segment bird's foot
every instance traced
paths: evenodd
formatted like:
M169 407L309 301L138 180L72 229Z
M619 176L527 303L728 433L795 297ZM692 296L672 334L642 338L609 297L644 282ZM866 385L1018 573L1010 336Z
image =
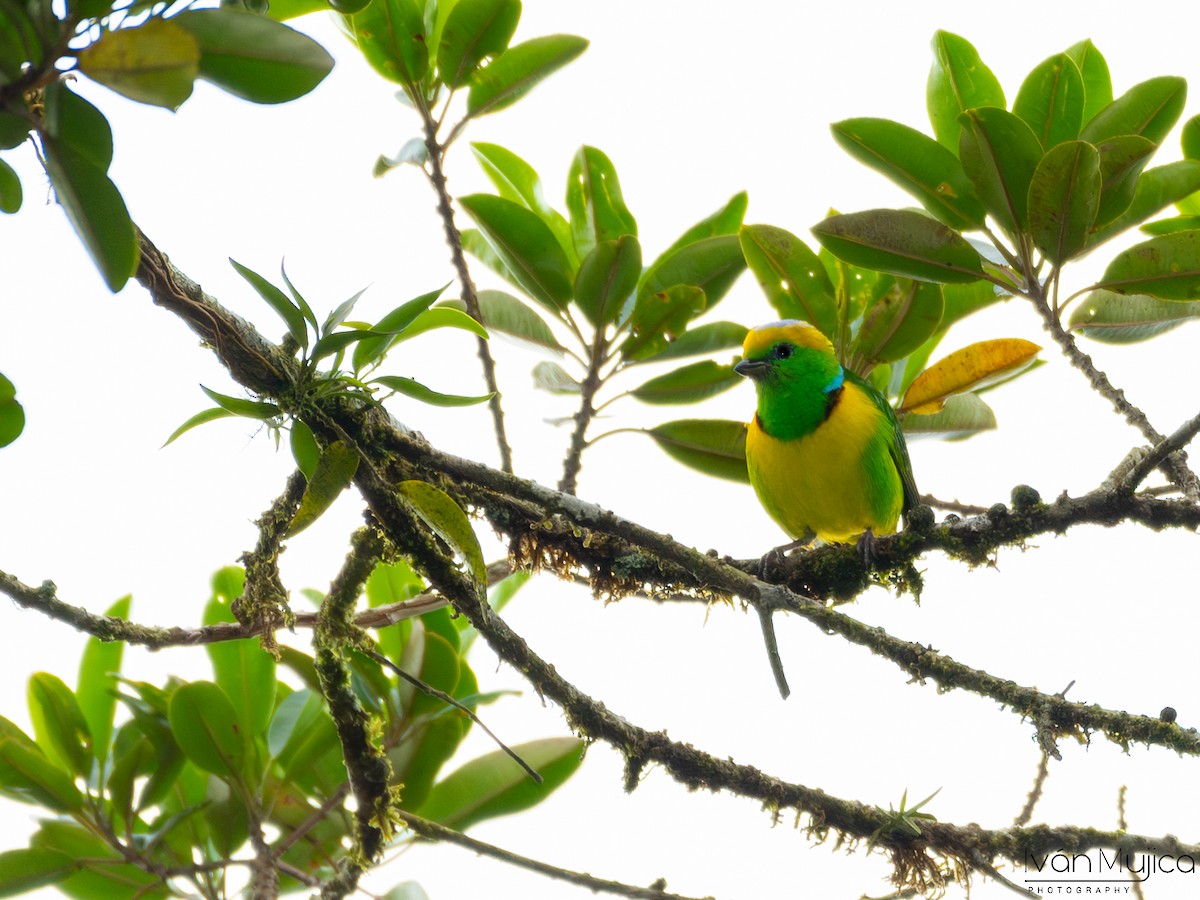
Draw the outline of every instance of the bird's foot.
M872 566L876 560L876 548L878 540L871 529L867 528L860 536L856 544L856 550L864 565L868 567Z
M809 546L814 541L814 536L810 534L804 537L772 549L762 556L759 567L759 580L766 580L769 572L780 567L784 560L785 556L794 550Z

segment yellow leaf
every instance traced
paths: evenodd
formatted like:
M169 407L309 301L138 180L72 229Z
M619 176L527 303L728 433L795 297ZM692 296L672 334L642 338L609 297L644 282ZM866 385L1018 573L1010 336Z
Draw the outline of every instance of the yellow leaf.
M175 110L191 95L194 80L199 70L200 48L192 34L174 22L158 19L150 19L140 26L105 32L99 40L79 53L80 70L92 79L133 100Z
M1033 363L1041 347L1028 341L1017 338L1000 338L971 344L947 356L924 371L912 382L898 410L921 415L932 414L941 411L948 397L982 388L1013 376Z

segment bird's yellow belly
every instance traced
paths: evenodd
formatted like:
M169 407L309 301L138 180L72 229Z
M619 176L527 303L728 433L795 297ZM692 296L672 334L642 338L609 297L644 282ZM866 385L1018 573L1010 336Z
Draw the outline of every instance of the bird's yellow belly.
M871 400L848 388L834 413L811 434L792 440L780 440L765 433L755 420L748 427L746 451L750 480L765 509L792 539L800 539L811 531L826 542L849 542L869 528L878 535L895 532L904 498L901 482L883 436L878 433L878 411L871 408Z

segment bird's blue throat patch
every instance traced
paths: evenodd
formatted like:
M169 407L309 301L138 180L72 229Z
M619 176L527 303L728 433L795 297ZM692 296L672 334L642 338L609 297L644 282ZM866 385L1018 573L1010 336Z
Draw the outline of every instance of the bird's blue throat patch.
M826 396L826 404L824 414L824 419L828 420L836 407L843 393L845 377L844 369L839 366L837 373L830 383L823 390Z

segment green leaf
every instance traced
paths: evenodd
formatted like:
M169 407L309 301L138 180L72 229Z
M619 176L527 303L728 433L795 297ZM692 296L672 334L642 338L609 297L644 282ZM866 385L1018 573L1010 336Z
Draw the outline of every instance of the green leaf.
M812 231L829 251L851 264L901 276L943 283L967 283L977 280L983 273L982 260L978 253L961 235L929 217L907 210L880 209L833 216L814 226Z
M742 347L748 330L746 327L732 322L719 321L690 328L657 354L637 360L637 362L655 362L686 357Z
M60 883L80 868L80 863L67 854L52 850L32 848L12 850L0 854L0 897L15 896L37 888Z
M280 270L281 276L291 296L306 322L311 325L314 332L318 334L323 334L326 332L319 329L315 314L303 296L297 289L287 274L285 261L281 259ZM348 302L352 308L353 302L366 290L364 289L338 308L339 312ZM338 320L336 324L341 324L345 316Z
M622 357L628 360L646 358L660 353L675 339L685 331L689 322L705 309L706 303L705 291L690 284L676 284L672 287L652 293L639 294L630 319L632 333L621 346L620 351Z
M542 784L535 783L521 767L500 749L470 761L436 784L416 814L461 831L481 821L524 810L541 802L577 770L582 761L583 742L575 738L547 738L515 746L511 749L543 777Z
M1200 318L1200 301L1169 301L1142 294L1121 294L1106 290L1094 290L1071 313L1069 328L1091 339L1107 344L1126 344L1139 342L1168 331L1189 320Z
M932 43L934 61L928 77L926 94L928 111L934 134L939 142L953 153L958 153L960 145L960 116L964 111L984 107L1005 107L1003 91L996 77L982 61L977 51L965 38L940 30L935 33Z
M1200 114L1189 119L1182 128L1181 135L1181 142L1184 158L1190 160L1200 160ZM1181 213L1192 215L1200 215L1200 192L1177 201L1176 206Z
M331 10L332 4L326 0L270 0L267 13L270 18L277 21L285 21L315 12ZM365 7L364 3L361 7L353 10L341 8L335 10L347 13L356 12Z
M1195 115L1186 122L1181 131L1181 146L1184 157L1188 159L1200 159L1200 115Z
M343 17L368 63L387 79L403 85L415 85L426 75L429 63L429 55L425 21L421 8L415 0L372 0L367 7L354 15Z
M1098 112L1113 101L1113 92L1108 65L1101 53L1090 40L1084 40L1070 47L1066 52L1076 64L1081 73L1084 87L1084 106L1082 123L1089 123Z
M223 418L238 415L227 408L215 407L200 412L192 416L176 429L161 446L167 446L185 433L203 424Z
M133 273L137 262L138 250L134 227L123 199L113 183L89 156L70 145L46 136L43 140L46 166L54 187L55 196L111 291L119 292Z
M1013 113L1027 123L1038 138L1042 147L1048 150L1063 142L1077 139L1083 120L1085 101L1083 76L1075 61L1065 52L1046 59L1032 70L1021 85L1012 107Z
M459 198L459 203L476 222L489 245L506 266L523 290L535 300L556 313L564 309L571 299L574 279L571 263L549 227L541 217L515 202L494 195L476 194Z
M6 0L0 6L0 86L20 81L27 71L39 69L44 59L44 43L34 22L22 7ZM46 14L52 13L47 9Z
M663 259L685 246L707 238L723 235L736 235L743 222L748 203L748 195L745 191L737 193L722 207L689 228L662 255Z
M357 469L359 458L357 452L343 441L338 440L327 445L322 451L313 475L309 480L298 509L288 529L287 537L294 537L318 519L350 484Z
M636 237L631 234L624 234L617 240L605 240L595 244L582 261L574 285L574 301L594 328L602 330L617 319L626 301L633 295L642 273L642 252Z
M854 344L854 352L868 363L892 362L904 358L917 349L936 332L941 322L944 307L941 285L905 279L896 283L888 293L868 309L859 328Z
M664 423L644 431L669 456L689 467L712 476L748 484L749 480L745 459L746 424L737 421L708 419L684 419Z
M510 294L497 290L480 290L477 294L481 315L488 329L528 342L538 347L561 353L564 349L543 319L523 302ZM457 298L441 301L440 306L447 306L465 312L466 306L465 301Z
M69 771L86 778L90 774L93 760L92 739L88 726L74 694L58 676L39 671L31 677L28 686L28 701L30 714L38 744L48 756Z
M482 169L495 186L500 196L521 205L540 216L557 238L564 251L573 262L577 260L570 225L564 217L550 206L545 199L541 181L536 171L526 161L505 148L495 144L477 142L470 145Z
M158 877L145 872L133 865L123 863L119 854L102 839L73 822L43 819L31 840L31 846L36 849L60 852L80 862L83 868L60 885L62 895L79 899L103 897L107 900L151 900L169 896L167 889L161 885Z
M246 751L245 737L240 733L237 715L229 697L217 684L206 681L197 681L184 684L175 691L170 701L169 720L176 741L191 762L201 769L224 779L239 779L243 768Z
M1098 211L1102 188L1099 153L1094 145L1081 141L1069 140L1054 146L1041 160L1030 184L1028 196L1029 229L1035 244L1045 257L1058 266L1082 252Z
M416 319L427 310L449 285L447 284L438 289L419 296L400 305L384 316L371 330L378 335L361 340L355 350L352 361L355 372L360 372L370 364L382 359L394 342L396 336L412 326Z
M1141 226L1140 230L1146 234L1155 235L1168 234L1183 231L1200 229L1200 215L1184 215L1152 221Z
M884 175L919 200L930 213L949 226L960 230L981 229L985 220L985 210L954 153L917 130L890 120L874 118L854 118L831 125L835 140L854 158Z
M741 380L730 365L719 364L709 359L688 364L678 369L650 379L638 387L630 391L631 395L643 402L656 405L694 403L729 389Z
M222 408L235 415L263 420L272 418L280 414L280 410L275 404L234 397L222 394L201 385L201 389L215 402Z
M581 383L572 376L559 364L551 361L543 361L536 364L532 372L533 382L535 387L553 394L565 395L578 394L581 390Z
M100 170L106 172L111 164L113 153L113 141L111 128L106 118L95 106L69 89L66 82L58 81L47 86L44 95L45 102L43 125L44 131L61 144L68 145L85 157Z
M288 332L301 348L308 348L308 334L304 316L300 308L295 304L278 288L262 276L229 257L229 262L233 267L275 311L286 324Z
M521 11L520 0L457 0L446 18L437 49L437 61L440 78L448 87L457 88L466 84L481 62L487 57L502 53L507 47L517 26Z
M487 339L489 335L486 329L468 315L456 309L442 307L426 310L420 313L411 324L394 337L394 342L406 341L427 331L447 327L468 331L480 338Z
M1106 225L1096 228L1089 237L1088 244L1089 248L1095 247L1129 228L1139 225L1147 219L1200 189L1200 161L1185 159L1147 170L1137 179L1133 197L1127 209Z
M799 238L783 229L767 225L745 225L740 232L740 246L745 259L772 307L784 319L798 319L814 325L826 335L833 335L837 326L837 304L835 292L824 267L815 253Z
M0 447L4 447L14 442L24 429L25 416L22 406L15 398L15 387L6 377L0 374Z
M44 806L56 812L75 812L83 808L83 797L70 774L46 756L29 738L18 731L14 736L10 728L0 729L0 794L19 801Z
M310 428L304 423L296 418L291 421L290 436L290 448L294 459L307 480L311 480L316 470L320 456L320 448Z
M13 149L25 142L28 138L32 126L30 121L16 114L0 110L0 150ZM62 82L54 82L53 86L61 86ZM45 92L49 92L50 86L47 87ZM47 115L44 106L43 115Z
M323 47L311 38L281 23L249 11L230 7L216 9L187 10L170 20L190 32L200 49L199 76L233 95L255 103L272 104L293 100L310 92L326 77L333 67L333 59Z
M1121 252L1110 262L1101 279L1093 288L1113 291L1123 294L1145 294L1165 300L1200 300L1200 231L1184 231L1153 238Z
M308 360L314 363L343 351L352 344L372 338L386 338L390 336L371 329L349 329L329 334L319 339L312 347L307 356Z
M938 412L926 415L908 414L900 418L903 433L910 438L933 437L945 440L960 440L986 430L994 430L997 426L995 415L991 408L973 392L946 397L944 407Z
M738 236L734 234L723 234L697 240L664 252L645 271L639 285L636 302L640 304L648 296L679 285L689 285L702 289L706 298L706 308L711 309L723 298L746 267Z
M501 110L516 102L540 81L581 55L588 45L588 41L580 37L568 35L549 35L535 38L509 48L494 59L489 65L473 74L467 102L468 116L475 117Z
M116 707L116 676L121 667L124 644L119 641L102 641L93 636L88 639L80 663L76 693L76 698L87 723L95 756L102 762L107 758ZM124 620L129 616L131 596L127 595L114 603L105 613L106 617Z
M987 107L965 111L961 121L962 128L959 155L964 170L975 186L987 210L1010 235L1027 225L1027 200L1030 181L1043 154L1040 142L1028 125L1018 117L1000 108Z
M319 328L318 333L322 336L330 335L343 324L353 310L357 302L365 292L365 287L337 306L326 318ZM317 326L315 317L310 320L315 330ZM300 299L297 293L296 298Z
M257 637L208 644L206 648L212 665L216 684L225 692L235 712L241 733L245 738L255 738L265 733L274 706L276 690L276 663L274 657L261 647ZM205 610L204 625L236 621L231 609L231 603L242 595L244 586L236 583L226 586L214 579L214 593Z
M1099 165L1102 184L1099 207L1096 214L1096 223L1101 226L1111 221L1130 207L1135 194L1139 177L1145 165L1156 149L1156 145L1139 135L1125 135L1115 137L1095 145L1099 153Z
M399 376L382 376L372 380L369 384L379 384L389 389L434 406L447 407L459 407L479 404L490 400L493 394L474 396L466 396L441 393L433 390L413 379Z
M980 280L975 282L942 286L944 306L941 329L945 329L965 317L1009 296L997 286L989 282Z
M574 157L568 175L566 197L575 249L580 259L587 257L596 245L626 236L637 236L636 221L625 204L615 168L607 156L595 147L583 146Z
M150 18L141 25L103 32L99 39L82 50L78 58L80 70L90 78L133 100L174 110L190 97L201 59L200 47L192 34L173 19Z
M268 731L268 752L282 767L284 781L298 781L304 785L319 783L321 774L332 775L338 784L345 776L340 743L335 725L319 692L303 688L292 693L278 705Z
M4 161L0 159L0 212L11 214L18 212L23 202L23 192L20 179L15 170Z
M1119 135L1140 135L1159 145L1180 118L1186 99L1186 80L1176 76L1160 76L1137 84L1098 112L1082 129L1079 136L1081 140L1097 143Z
M407 499L416 513L434 533L449 545L466 563L477 584L486 584L486 567L477 538L466 515L452 497L434 486L422 481L411 480L397 484L397 491Z

